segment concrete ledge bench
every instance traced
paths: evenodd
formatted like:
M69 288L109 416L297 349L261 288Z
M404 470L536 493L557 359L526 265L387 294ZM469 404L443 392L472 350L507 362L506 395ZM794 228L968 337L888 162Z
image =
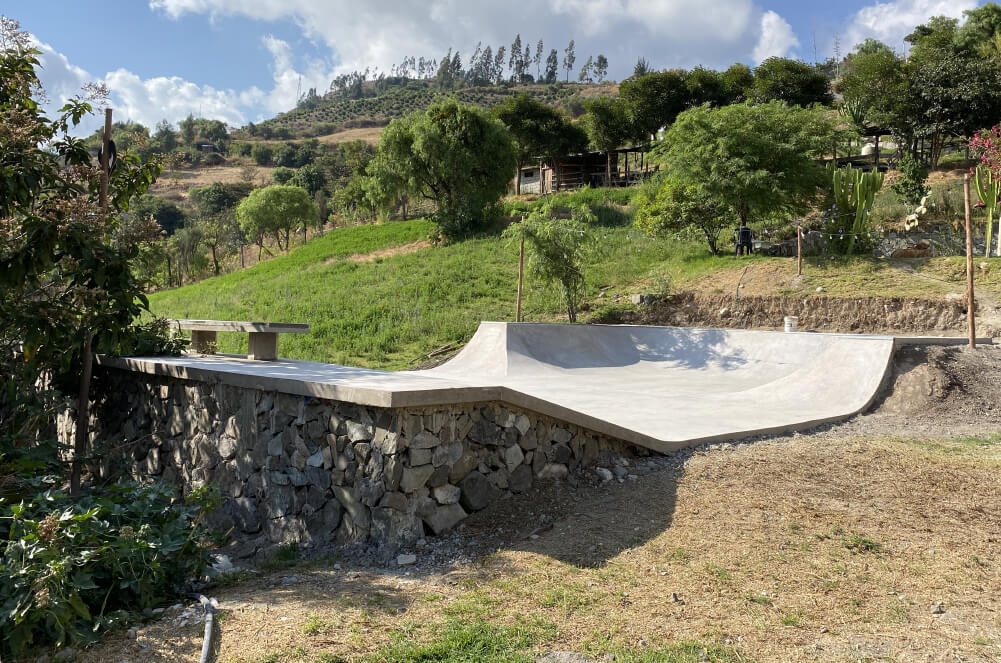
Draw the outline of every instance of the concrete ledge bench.
M170 321L179 329L192 331L191 350L203 354L214 354L216 346L218 332L249 332L248 359L269 361L277 359L278 341L278 333L309 333L311 327L307 324L200 320L183 319Z

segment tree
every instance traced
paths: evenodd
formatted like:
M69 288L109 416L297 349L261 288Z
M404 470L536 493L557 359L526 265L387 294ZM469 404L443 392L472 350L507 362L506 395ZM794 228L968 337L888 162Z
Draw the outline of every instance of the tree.
M501 123L479 108L460 104L454 100L444 100L432 104L426 111L414 113L391 122L382 135L377 155L369 164L368 171L380 190L408 194L433 202L437 207L434 217L441 235L452 238L474 231L482 224L486 207L496 202L505 191L517 164L517 153L511 135Z
M699 66L688 72L685 76L685 85L689 93L689 106L698 106L707 103L715 107L729 104L734 101L727 89L720 72Z
M587 59L579 72L578 81L582 83L593 83L592 72L594 65L593 57L589 55Z
M757 105L746 104L725 106L715 109L703 105L680 114L657 151L665 158L667 179L699 186L721 206L732 205L741 221L805 212L826 180L823 169L815 160L829 149L835 131L833 121L823 111L789 106L776 101Z
M524 77L526 64L523 58L523 53L520 32L511 45L510 58L508 65L511 75L511 81L515 83L520 83Z
M240 202L236 209L236 219L247 237L254 238L259 247L263 248L263 237L274 236L279 249L288 250L292 231L300 226L314 226L317 219L317 212L313 201L305 190L297 186L273 185L268 187L257 189Z
M505 47L503 46L499 46L495 54L492 79L494 83L499 84L503 81L504 77Z
M649 73L638 77L631 77L620 84L619 95L625 107L629 123L634 129L635 138L649 139L663 127L669 127L674 121L678 114L689 106L690 92L686 84L686 75L684 70L675 70Z
M205 216L213 215L223 211L232 209L254 189L253 185L248 182L240 182L228 183L216 182L204 187L193 187L189 189L189 198L194 203L199 214Z
M312 196L314 196L323 189L326 183L325 178L321 170L315 164L306 164L295 171L290 183L304 189Z
M153 138L158 148L162 151L168 153L173 151L177 146L177 141L176 136L169 122L165 118L157 124L155 133Z
M271 165L273 157L273 150L270 145L263 143L255 143L251 149L251 157L257 165L266 166Z
M842 95L843 107L848 108L858 131L870 126L887 126L892 123L895 111L903 97L907 94L903 60L880 42L869 40L846 60L845 72L836 83L837 90Z
M633 77L637 78L651 72L648 60L643 57L639 57L634 67Z
M577 205L570 208L571 219L562 218L556 209L548 204L534 211L525 221L510 225L503 235L513 240L524 240L526 244L529 272L537 278L556 285L559 289L566 308L569 322L577 322L577 313L586 296L586 280L585 275L587 262L596 254L599 244L591 228L596 218L585 205Z
M135 199L130 206L129 213L135 217L153 217L166 234L170 235L183 226L185 221L185 214L176 204L161 197L149 194L143 194Z
M523 93L508 99L493 109L494 114L507 127L514 139L518 150L518 172L515 192L521 194L521 167L537 157L552 157L583 149L586 145L586 137L580 129L572 125L559 111Z
M606 170L606 186L611 186L612 182L611 167L611 159L612 151L619 147L635 133L628 120L624 103L619 99L613 99L606 97L599 97L584 103L587 113L581 121L593 146L597 149L607 153Z
M828 78L812 67L800 61L776 57L771 57L762 62L754 71L753 98L760 103L774 100L783 101L789 104L806 107L815 103L829 104L833 101Z
M598 83L604 82L608 71L608 60L603 54L599 54L595 62L593 69Z
M276 184L282 185L289 184L295 174L295 170L291 168L283 166L279 166L272 171L272 181Z
M17 23L0 17L0 174L0 333L0 464L5 483L25 480L9 465L28 451L35 457L21 469L32 475L62 467L51 441L55 417L76 402L77 417L70 486L72 494L78 494L89 444L87 407L89 402L91 352L118 352L135 334L134 319L149 306L131 266L142 245L158 240L159 227L154 223L134 223L128 236L117 232L131 200L146 192L161 170L156 162L143 163L134 154L122 155L109 179L106 201L100 191L101 167L93 162L82 140L71 135L92 109L88 99L76 97L65 104L50 121L33 95L42 90L37 75L40 51L31 47L28 34L19 31ZM6 637L0 643L0 655L9 651ZM9 625L4 616L0 620L5 636Z
M726 96L730 103L741 103L747 100L751 95L754 82L754 77L751 70L748 66L741 63L735 63L722 73L721 77Z
M559 61L558 54L556 49L552 49L549 54L546 60L546 65L544 81L548 84L552 84L557 81L559 65Z
M566 71L566 80L569 81L569 75L573 68L576 60L575 53L575 44L573 39L571 39L565 52L563 63L564 68Z
M959 49L969 52L975 52L981 55L997 58L999 54L998 49L999 42L998 37L1001 32L1001 6L994 2L989 2L978 8L964 11L965 21L956 33L954 41Z
M190 113L186 118L179 123L179 126L182 137L182 142L186 145L191 145L195 142L196 136L196 129L195 118Z
M543 39L540 39L537 44L534 58L534 62L536 66L537 73L536 74L536 80L541 82L542 78L542 72L541 68L542 62L542 58L544 51Z
M708 188L700 183L683 180L674 180L662 177L659 181L659 186L650 189L648 194L644 196L637 213L636 226L652 236L667 237L680 234L700 234L707 243L711 253L716 256L719 251L719 235L731 223L734 212L731 202L714 195Z

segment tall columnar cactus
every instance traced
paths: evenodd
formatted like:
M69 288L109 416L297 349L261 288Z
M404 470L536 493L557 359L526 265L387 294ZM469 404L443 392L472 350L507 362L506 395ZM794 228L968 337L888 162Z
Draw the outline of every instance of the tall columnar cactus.
M832 161L827 168L832 180L838 222L837 227L844 230L848 237L847 253L851 254L854 248L856 237L869 232L869 213L872 207L875 195L882 187L884 175L877 171L866 172L848 165L843 168L837 168ZM852 220L848 225L842 221L846 216Z
M1001 178L995 177L988 167L978 166L975 172L975 187L978 198L983 205L987 214L987 222L985 234L985 257L990 257L992 240L993 224L1001 195ZM1001 255L1001 231L999 231L998 245L998 254Z

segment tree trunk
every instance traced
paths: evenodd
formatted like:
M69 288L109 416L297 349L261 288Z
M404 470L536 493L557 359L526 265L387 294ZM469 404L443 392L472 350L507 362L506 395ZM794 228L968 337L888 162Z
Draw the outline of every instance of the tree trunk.
M515 191L516 195L520 195L521 193L522 169L522 165L520 161L518 164L516 178L516 187Z
M609 150L606 155L606 180L605 187L612 187L611 172L611 150Z
M214 265L214 273L217 277L220 273L220 267L219 262L217 256L217 246L213 246L211 249L212 257Z

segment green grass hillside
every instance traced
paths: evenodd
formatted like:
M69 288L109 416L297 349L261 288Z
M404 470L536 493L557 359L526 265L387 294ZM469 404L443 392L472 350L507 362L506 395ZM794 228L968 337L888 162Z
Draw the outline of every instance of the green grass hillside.
M281 335L281 356L381 368L398 368L438 347L469 338L481 320L513 320L516 300L517 250L496 234L444 246L427 246L419 250L367 261L347 260L348 256L404 245L427 238L433 225L419 220L337 229L287 254L249 269L206 280L183 288L154 294L150 298L153 311L168 317L303 322L311 324L310 335ZM605 254L588 270L588 291L593 297L603 286L617 286L642 281L657 284L658 275L711 271L716 262L696 245L679 246L646 237L629 226L630 215L607 208L601 217L616 225L596 228L604 237ZM554 320L563 315L557 295L540 284L527 281L523 309L528 320ZM246 334L220 335L220 352L246 352Z

